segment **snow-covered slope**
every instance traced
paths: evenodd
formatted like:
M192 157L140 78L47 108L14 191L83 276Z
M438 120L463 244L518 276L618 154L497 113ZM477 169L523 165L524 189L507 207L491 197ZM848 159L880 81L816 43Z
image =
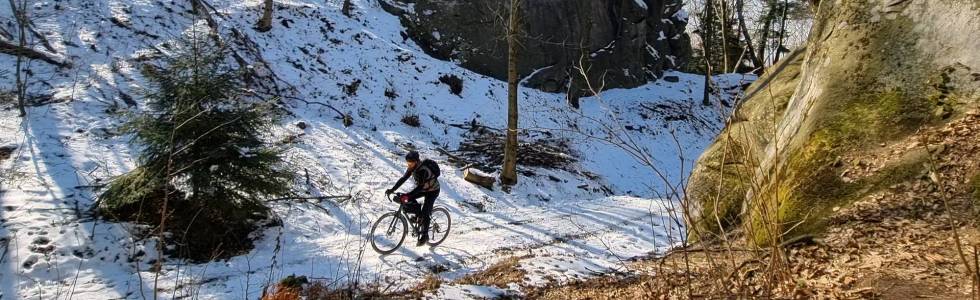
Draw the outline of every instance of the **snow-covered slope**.
M291 274L347 283L356 275L360 282L396 283L391 288L406 288L434 270L447 279L484 268L503 256L532 253L530 283L571 268L583 276L615 266L622 259L669 247L682 232L670 218L669 201L655 200L671 185L677 185L718 128L725 109L700 107L700 76L669 72L678 82L659 81L636 89L606 91L601 98L584 99L581 114L568 110L562 95L522 89L520 125L570 139L580 163L572 169L598 174L598 179L557 170L529 169L536 175L523 177L510 193L484 190L462 180L462 172L443 164L443 193L437 203L452 212L455 223L448 241L436 248L406 246L394 254L380 257L362 239L372 219L394 207L381 196L403 169L400 157L409 142L426 156L445 161L435 148L456 149L467 131L450 125L474 121L495 128L505 127L506 84L426 56L415 45L401 37L397 19L383 12L374 1L357 1L354 19L340 14L340 1L278 1L273 31L259 34L251 27L259 15L260 1L212 0L223 36L235 29L251 41L270 68L255 65L258 72L277 75L290 116L277 129L277 140L302 133L287 155L293 168L311 178L311 194L354 195L348 202L281 202L273 205L284 225L257 232L256 248L245 255L198 265L170 258L159 273L148 270L156 258L154 241L133 239L145 227L94 220L88 212L101 184L133 167L136 145L129 144L127 137L113 134L124 113L141 109L139 64L155 50L166 52L166 42L194 28L207 28L191 16L189 1L161 1L67 0L34 2L32 12L38 29L45 34L59 56L74 64L71 69L59 69L41 62L32 62L31 95L50 96L46 104L29 108L27 118L18 118L15 109L0 110L0 146L16 146L10 158L0 162L0 299L32 298L85 299L152 297L154 286L162 297L256 298L269 283ZM600 140L603 126L621 127L652 157L669 186L655 171L642 166L621 149ZM437 79L444 74L456 75L465 81L461 95L455 95ZM751 78L729 75L717 77L719 87L737 86ZM333 110L317 103L328 104L353 117L353 125L346 128ZM404 115L419 115L421 127L408 127L400 121ZM345 93L344 86L359 81L356 93ZM0 65L13 66L13 57L2 55ZM2 88L11 89L12 74L6 73Z

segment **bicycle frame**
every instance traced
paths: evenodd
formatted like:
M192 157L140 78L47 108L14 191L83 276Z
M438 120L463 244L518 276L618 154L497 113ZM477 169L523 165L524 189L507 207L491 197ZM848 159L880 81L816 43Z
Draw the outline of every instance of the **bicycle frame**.
M404 203L397 201L390 195L385 196L390 201L397 202L398 206L397 210L385 213L372 225L371 232L371 244L374 250L384 255L389 254L396 250L402 243L410 227L413 238L427 233L422 231L422 222L418 221L421 211L408 211L408 202ZM442 243L448 235L449 229L451 226L451 218L448 210L442 207L434 207L433 212L438 211L445 216L439 219L445 218L443 223L437 222L431 225L429 229L438 239L434 241L427 241L429 245L436 246ZM395 238L395 245L392 249L382 250L376 243L377 237L382 235ZM403 228L395 232L398 226L404 226ZM404 194L397 194L394 196L399 198ZM384 221L389 221L386 229ZM441 229L444 222L445 230ZM386 220L390 216L390 221Z
M399 204L399 208L395 212L398 216L407 220L411 227L412 227L411 236L415 237L419 235L419 224L411 219L406 212L404 208L406 203L402 203L398 201L395 201L395 198L391 196L399 197L403 195L402 193L398 193L388 196L389 201L395 202ZM390 234L394 230L397 219L392 219L386 232Z

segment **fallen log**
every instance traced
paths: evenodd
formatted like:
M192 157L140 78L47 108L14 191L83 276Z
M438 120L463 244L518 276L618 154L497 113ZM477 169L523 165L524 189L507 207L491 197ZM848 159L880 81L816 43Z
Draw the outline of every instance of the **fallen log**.
M464 172L464 180L470 182L487 189L492 190L495 182L495 178L485 174L479 171L472 168L467 168Z
M16 56L22 56L31 59L40 60L59 67L67 68L71 66L70 63L61 61L46 54L35 50L17 45L5 40L0 39L0 53L3 53Z

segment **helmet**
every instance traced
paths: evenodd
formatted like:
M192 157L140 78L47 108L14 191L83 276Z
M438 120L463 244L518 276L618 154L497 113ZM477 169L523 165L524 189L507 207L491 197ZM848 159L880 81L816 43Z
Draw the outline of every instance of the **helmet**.
M420 160L420 156L418 152L416 151L409 151L405 156L405 160L408 161L418 161Z

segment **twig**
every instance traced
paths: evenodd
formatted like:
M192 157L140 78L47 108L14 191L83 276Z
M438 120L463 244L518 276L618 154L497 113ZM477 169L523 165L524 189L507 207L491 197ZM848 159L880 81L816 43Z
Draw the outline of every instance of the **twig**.
M923 136L922 144L928 154L929 167L930 177L938 187L945 211L947 215L947 222L952 232L955 247L958 255L961 261L974 282L980 281L980 270L974 270L965 253L959 233L958 226L954 220L954 216L949 204L949 197L946 190L945 182L939 173L936 167L936 161L929 149L928 139Z
M314 104L323 106L329 108L339 114L342 119L350 118L349 117L349 116L332 106L326 103L309 101L302 98L291 96L283 96L283 98L300 101L308 105L310 105Z

